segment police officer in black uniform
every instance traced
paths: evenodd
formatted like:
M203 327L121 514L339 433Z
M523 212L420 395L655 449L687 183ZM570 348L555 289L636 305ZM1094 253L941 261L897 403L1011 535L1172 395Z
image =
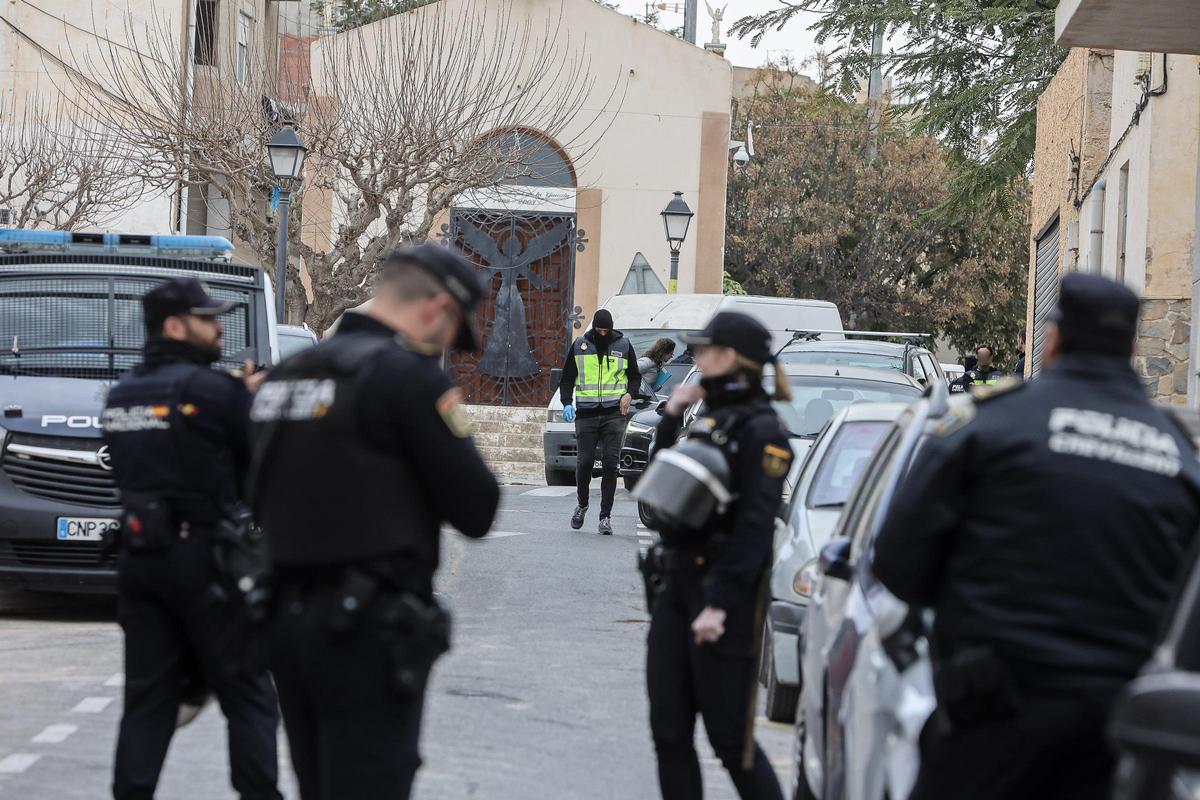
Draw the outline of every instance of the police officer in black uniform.
M989 385L994 384L1004 377L1003 370L993 364L994 350L990 345L982 344L976 348L975 354L976 364L968 369L964 376L964 381L967 386L976 385Z
M756 676L761 582L772 558L773 522L792 457L787 435L763 386L763 365L774 361L768 331L754 319L738 313L721 312L698 334L683 339L695 348L695 363L704 376L699 384L678 387L670 397L655 437L661 448L670 447L678 435L684 410L703 397L706 416L695 423L689 435L709 437L724 453L730 472L730 488L737 499L721 514L708 521L698 533L663 528L661 550L655 549L661 589L654 599L648 641L647 676L652 734L657 754L660 787L664 800L695 800L702 797L701 771L694 745L695 715L701 714L710 741L743 799L781 800L780 786L766 755L750 740L754 709L750 708ZM791 399L785 375L778 375L774 398Z
M408 797L419 763L418 740L426 682L434 659L448 647L448 620L433 599L433 575L438 565L440 525L446 521L471 538L486 535L499 503L499 487L470 438L459 403L462 396L441 368L440 357L447 348L478 349L470 318L484 291L474 268L457 253L430 243L394 252L382 266L368 312L345 314L335 336L277 366L258 392L252 412L256 436L250 487L277 582L270 662L278 686L292 757L303 800L391 800Z
M1094 275L1071 273L1063 279L1056 319L1047 334L1039 380L1023 384L1017 380L989 388L923 447L887 516L875 546L873 571L893 593L912 606L936 609L932 641L938 709L922 734L922 760L913 800L1010 798L1103 799L1114 763L1104 740L1105 716L1116 693L1148 661L1176 578L1200 522L1200 465L1185 430L1151 402L1130 363L1139 314L1138 297L1122 285ZM988 515L973 512L986 504Z
M243 381L209 367L221 356L222 326L217 316L231 307L210 297L198 281L178 278L158 286L142 299L147 336L144 360L110 391L103 417L104 435L126 512L118 556L119 621L125 633L124 711L118 737L113 789L116 800L151 800L179 714L182 681L195 663L215 693L228 722L232 785L244 800L278 799L276 733L279 720L276 697L267 673L232 663L223 647L234 620L234 609L216 600L212 590L222 581L214 555L219 528L240 512L241 486L248 463L250 391Z

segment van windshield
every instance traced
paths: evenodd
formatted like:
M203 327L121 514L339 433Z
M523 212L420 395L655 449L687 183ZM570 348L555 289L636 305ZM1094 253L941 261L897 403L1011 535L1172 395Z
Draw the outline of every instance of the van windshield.
M629 339L638 358L642 357L654 344L659 338L670 338L675 344L675 354L665 367L668 377L665 383L657 388L658 394L669 394L673 387L690 371L692 364L691 353L685 354L686 348L681 339L682 334L692 332L687 330L653 328L655 329L621 329L622 333Z
M145 338L140 299L162 279L114 275L0 275L0 374L72 377L112 380L139 363ZM237 304L220 318L224 326L224 353L219 365L226 369L240 366L239 360L253 340L251 290L210 284L206 287L212 296Z

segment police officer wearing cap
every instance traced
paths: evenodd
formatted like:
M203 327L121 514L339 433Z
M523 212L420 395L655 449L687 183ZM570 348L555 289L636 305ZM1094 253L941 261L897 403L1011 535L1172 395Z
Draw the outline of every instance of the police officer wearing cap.
M932 637L938 710L922 734L922 756L914 800L941 798L1105 798L1114 762L1104 738L1106 716L1114 696L1149 659L1180 568L1200 522L1200 469L1190 437L1164 410L1152 404L1131 364L1139 312L1139 298L1125 286L1095 275L1071 273L1062 280L1059 304L1047 334L1038 380L998 384L958 410L921 449L887 516L874 547L873 573L909 606L935 610ZM989 515L971 513L986 502Z
M271 665L278 689L293 762L303 800L408 798L419 763L418 741L426 684L434 659L449 647L448 618L433 599L433 576L438 566L440 526L447 522L469 537L485 536L499 504L499 486L470 439L457 390L439 365L445 349L478 349L470 321L484 289L473 266L457 253L430 243L395 251L381 267L368 310L345 315L335 335L278 366L259 390L251 413L256 439L250 481L254 509L263 527L276 584L271 639Z
M653 548L651 569L657 586L648 638L647 671L651 729L657 755L660 790L665 800L694 800L703 796L700 766L694 744L696 716L701 715L710 742L743 800L780 800L783 794L768 759L752 738L762 580L771 564L774 520L793 455L785 430L763 386L763 365L774 362L769 332L750 316L722 311L700 333L683 339L694 347L696 367L704 373L700 383L677 387L669 399L656 434L657 449L635 495L655 508L666 509L685 491L664 477L660 496L653 472L675 460L686 467L679 475L704 476L698 466L705 458L679 457L697 440L706 440L720 452L722 485L714 490L729 496L704 519L688 519L689 510L713 508L702 499L689 499L673 518L661 521L661 544ZM686 408L703 399L704 415L693 424L687 442L671 452ZM777 371L773 399L791 400L786 376Z
M243 381L209 367L221 357L223 329L218 317L233 305L213 299L194 279L176 279L152 289L142 300L146 330L144 360L110 391L103 416L104 436L126 513L118 553L118 620L125 633L124 707L117 744L113 788L117 800L151 800L180 710L182 683L196 663L227 717L232 784L243 800L278 799L276 733L279 720L275 691L266 673L231 664L222 647L236 612L213 599L212 590L221 580L213 554L220 525L240 511L242 481L248 465L250 391Z

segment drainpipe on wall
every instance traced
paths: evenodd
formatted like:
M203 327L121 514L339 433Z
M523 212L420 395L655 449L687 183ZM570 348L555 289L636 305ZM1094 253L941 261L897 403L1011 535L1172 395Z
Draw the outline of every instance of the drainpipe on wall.
M1094 184L1091 194L1091 205L1089 241L1089 246L1087 262L1087 272L1098 275L1102 273L1103 240L1104 228L1104 206L1106 191L1106 180L1102 179Z

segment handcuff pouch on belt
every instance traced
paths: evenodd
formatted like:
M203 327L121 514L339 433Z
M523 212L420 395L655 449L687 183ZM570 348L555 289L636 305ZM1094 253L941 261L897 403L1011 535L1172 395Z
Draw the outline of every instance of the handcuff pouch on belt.
M133 552L142 553L162 552L168 549L176 536L177 527L174 523L172 508L168 500L156 493L126 491L122 493L122 502L124 509L121 528L106 539L102 549L106 551L113 551L122 546Z
M653 612L655 599L663 591L668 573L689 569L699 569L704 567L706 563L705 547L668 547L659 540L652 545L643 553L639 551L638 568L642 576L648 611Z
M325 623L334 633L346 633L368 623L377 623L390 654L390 670L394 688L403 695L414 695L421 691L429 670L437 659L450 649L451 631L451 616L435 599L427 600L410 591L397 591L383 585L381 579L360 569L350 569L334 596Z

